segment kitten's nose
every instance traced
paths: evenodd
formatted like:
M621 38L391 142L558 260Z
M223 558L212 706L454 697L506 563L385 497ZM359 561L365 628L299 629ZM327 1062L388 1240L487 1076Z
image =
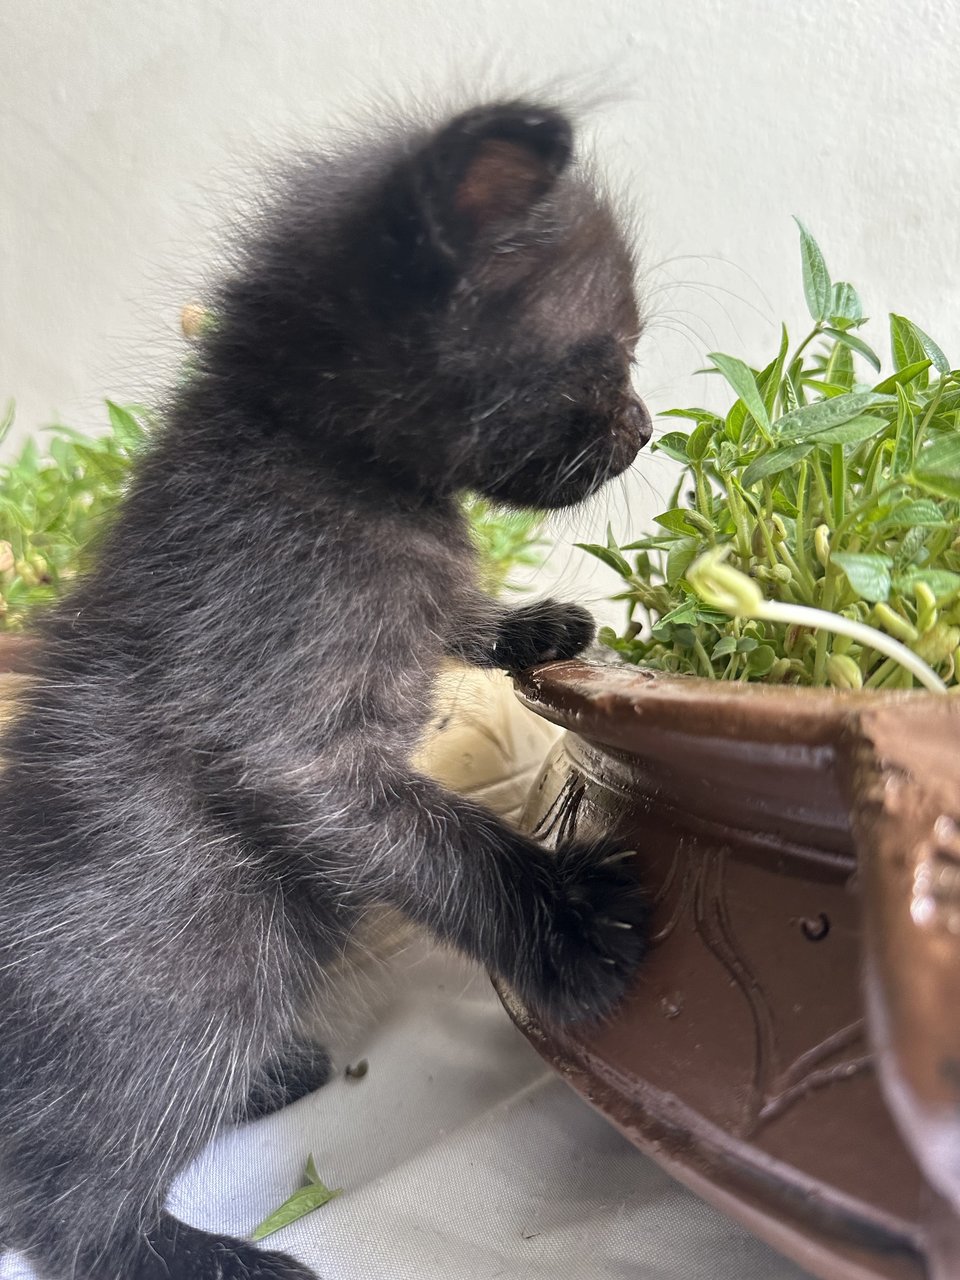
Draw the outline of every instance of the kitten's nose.
M627 403L623 414L624 424L637 441L637 449L642 448L650 439L652 432L652 424L650 416L643 402L634 398Z

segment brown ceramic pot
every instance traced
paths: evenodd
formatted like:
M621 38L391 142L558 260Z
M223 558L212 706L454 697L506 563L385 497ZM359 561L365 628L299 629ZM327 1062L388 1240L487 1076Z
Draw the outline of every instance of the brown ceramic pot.
M613 834L638 850L636 867L653 905L652 949L629 997L608 1025L561 1029L539 1024L506 990L501 993L514 1019L545 1057L600 1111L676 1176L823 1280L914 1280L960 1274L960 1144L960 817L960 699L920 693L871 695L727 684L572 662L544 666L521 680L518 693L527 706L569 731L555 746L529 798L522 825L549 843L577 835Z

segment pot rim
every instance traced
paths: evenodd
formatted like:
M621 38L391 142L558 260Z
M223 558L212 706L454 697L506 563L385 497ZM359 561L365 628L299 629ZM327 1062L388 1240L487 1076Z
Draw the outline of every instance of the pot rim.
M549 720L592 741L630 751L633 727L642 725L644 738L650 730L748 741L813 746L832 744L867 711L893 708L946 711L960 718L960 699L924 690L850 691L729 681L713 681L703 677L672 675L632 665L603 664L575 659L541 665L520 674L515 680L516 695L526 707Z

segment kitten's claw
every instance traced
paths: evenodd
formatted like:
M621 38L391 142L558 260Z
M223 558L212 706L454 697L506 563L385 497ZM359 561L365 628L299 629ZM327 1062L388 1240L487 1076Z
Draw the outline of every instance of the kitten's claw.
M605 916L596 916L597 922L605 926L622 929L630 929L634 926L629 922ZM603 865L607 865L605 862Z
M559 1021L594 1020L608 1015L620 1001L646 951L648 905L637 880L621 863L626 861L622 850L612 848L608 840L561 845L555 853L556 895L550 918L545 923L538 954L531 957L534 974L517 983L520 993L548 1019Z
M615 865L633 858L637 856L637 850L630 849L612 854L601 860L601 865L606 866Z

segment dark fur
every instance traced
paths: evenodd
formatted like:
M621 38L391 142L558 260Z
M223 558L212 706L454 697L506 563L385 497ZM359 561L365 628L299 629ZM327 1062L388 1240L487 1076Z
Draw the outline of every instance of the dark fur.
M474 110L433 133L411 132L366 150L303 162L252 235L213 305L218 320L137 474L92 575L46 618L36 676L23 714L5 739L0 814L0 1243L24 1250L45 1280L199 1280L309 1276L292 1259L184 1227L161 1211L168 1182L228 1117L259 1112L322 1081L323 1055L296 1048L301 1075L283 1085L282 1046L302 1043L309 1010L370 907L388 903L504 977L554 1019L601 1016L615 1004L642 952L642 907L612 848L567 846L556 857L411 769L408 759L428 715L432 683L445 653L511 669L581 651L593 630L584 610L550 601L511 611L480 596L457 496L466 486L514 503L555 507L581 499L629 465L650 428L627 372L638 328L630 259L610 210L571 169L571 127L556 111L515 103Z

